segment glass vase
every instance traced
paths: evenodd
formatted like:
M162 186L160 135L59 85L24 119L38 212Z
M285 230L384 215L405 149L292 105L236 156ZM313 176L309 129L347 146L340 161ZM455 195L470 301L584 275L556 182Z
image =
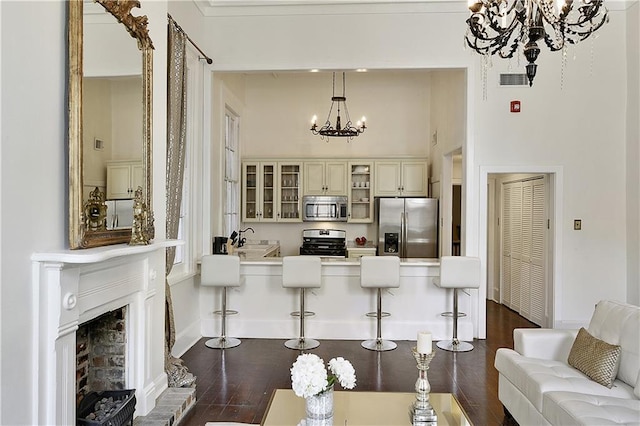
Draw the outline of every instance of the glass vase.
M313 424L332 424L329 422L323 422L327 420L332 420L333 414L333 396L334 388L333 385L320 393L306 398L306 411L307 419L313 421Z

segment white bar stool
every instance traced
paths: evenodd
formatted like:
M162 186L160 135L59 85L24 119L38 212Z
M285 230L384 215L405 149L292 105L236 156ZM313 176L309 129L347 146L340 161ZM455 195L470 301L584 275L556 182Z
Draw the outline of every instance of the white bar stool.
M457 332L458 318L467 315L458 311L458 290L462 288L479 288L480 282L480 259L476 257L448 256L443 256L440 260L440 277L433 280L434 284L442 288L453 288L453 312L447 312L440 314L443 316L449 316L453 317L453 339L438 341L436 345L441 349L454 352L465 352L473 350L473 345L467 342L459 341L457 337Z
M400 279L400 261L399 257L364 256L360 258L360 280L362 288L377 288L377 311L365 314L368 316L377 318L377 339L362 341L361 346L367 349L375 351L387 351L395 349L397 346L396 342L381 339L381 318L391 315L386 312L382 312L382 288L398 288Z
M205 255L202 257L201 270L201 285L205 286L222 287L222 309L214 312L214 314L222 315L221 324L221 333L220 337L209 339L204 343L208 348L218 349L232 348L240 345L241 341L236 338L226 336L226 323L227 315L233 315L239 312L232 310L227 310L227 287L237 287L241 285L240 276L240 260L238 256L228 255Z
M314 256L284 256L282 263L282 286L285 288L296 288L300 289L300 310L291 313L291 316L299 316L300 320L300 333L298 338L290 339L285 342L285 346L290 349L299 350L306 350L318 347L321 344L315 339L306 338L304 328L306 317L314 316L315 312L305 311L305 290L308 288L317 288L321 287L321 261L320 257Z

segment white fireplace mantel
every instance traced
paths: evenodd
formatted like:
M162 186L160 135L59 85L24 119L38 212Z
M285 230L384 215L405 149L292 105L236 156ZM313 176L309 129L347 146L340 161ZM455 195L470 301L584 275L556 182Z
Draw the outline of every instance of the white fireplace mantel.
M113 245L81 250L64 250L48 252L39 252L32 255L31 260L38 262L56 262L74 264L83 264L96 263L119 257L148 253L161 248L183 245L185 241L177 240L162 240L154 241L147 245L139 245L133 246L126 244Z
M32 254L33 316L34 372L32 416L34 424L76 424L76 332L79 325L114 309L127 306L126 388L136 388L136 415L146 415L155 405L155 400L168 385L164 368L164 288L165 248L182 244L179 240L160 240L144 246L117 245L81 250L65 250Z

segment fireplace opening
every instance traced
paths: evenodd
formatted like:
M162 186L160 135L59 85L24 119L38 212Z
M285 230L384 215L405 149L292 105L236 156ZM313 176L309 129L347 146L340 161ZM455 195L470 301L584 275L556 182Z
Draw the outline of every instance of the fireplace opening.
M127 306L106 313L79 326L76 335L76 401L78 406L84 397L91 392L124 390L126 386L126 346L127 341L126 328Z

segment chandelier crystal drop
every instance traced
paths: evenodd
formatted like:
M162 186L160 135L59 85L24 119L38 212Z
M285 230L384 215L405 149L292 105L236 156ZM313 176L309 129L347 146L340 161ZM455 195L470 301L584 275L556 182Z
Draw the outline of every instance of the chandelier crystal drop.
M608 21L608 12L602 0L470 0L469 8L472 13L467 20L468 28L465 38L467 44L479 54L488 56L496 54L503 58L511 58L520 46L527 61L526 72L531 87L537 70L536 60L540 52L538 42L542 40L552 52L563 49L567 43L575 44L587 38Z
M354 126L350 118L346 103L345 88L345 72L342 73L342 96L336 96L335 87L336 74L334 71L333 76L333 82L332 103L326 121L322 127L318 128L316 115L313 116L312 121L311 132L315 135L320 135L322 139L328 141L330 137L346 137L350 140L364 132L366 128L365 116ZM331 125L331 118L335 108L336 111L335 126ZM347 121L342 125L341 111L344 111L344 117Z

